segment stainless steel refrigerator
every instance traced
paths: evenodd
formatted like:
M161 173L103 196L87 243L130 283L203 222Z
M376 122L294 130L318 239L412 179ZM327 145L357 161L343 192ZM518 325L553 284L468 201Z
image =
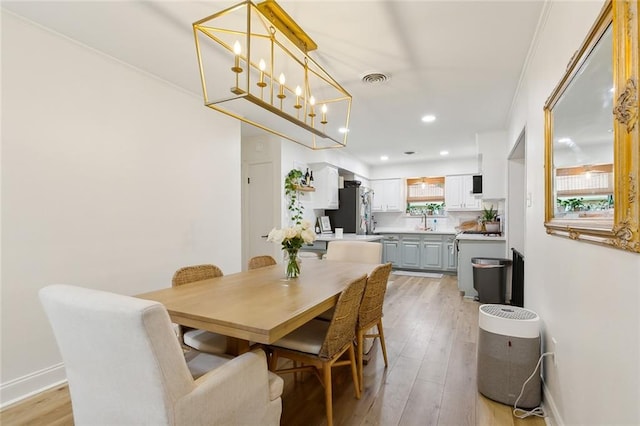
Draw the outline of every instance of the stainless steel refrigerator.
M359 186L355 186L349 187L348 181L345 181L345 188L339 190L339 209L335 210L326 210L325 213L330 219L331 224L333 228L343 228L343 233L369 234L373 234L372 222L371 205L373 192L371 189Z

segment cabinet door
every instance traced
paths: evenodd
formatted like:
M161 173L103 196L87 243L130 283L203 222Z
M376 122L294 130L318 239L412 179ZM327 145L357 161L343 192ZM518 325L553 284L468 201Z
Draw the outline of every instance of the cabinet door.
M445 176L445 202L447 209L463 209L463 201L461 198L462 189L461 187L462 183L461 176Z
M456 243L450 242L446 244L447 255L446 258L447 263L445 267L447 269L451 270L455 270L457 267L457 256L455 244Z
M442 269L442 242L438 241L424 241L422 247L422 268L427 269Z
M372 205L372 211L395 212L403 212L404 210L405 199L404 194L404 184L403 179L384 179L380 180L371 180L371 188L373 189L374 193Z
M327 167L327 193L326 193L328 209L339 209L339 173L337 168Z
M374 192L372 200L372 211L384 211L384 202L383 198L384 188L384 181L376 180L371 180L371 188Z
M391 236L386 238L382 241L383 245L383 255L384 263L391 262L394 267L400 267L400 259L399 238Z
M314 202L313 208L334 210L339 208L339 188L338 190L339 180L338 169L334 167L326 165L314 169L314 178L316 191L313 196Z
M473 194L473 175L462 175L458 176L445 176L445 202L448 210L481 210L481 199Z
M402 263L402 267L416 268L420 268L420 240L417 238L403 238L401 243L402 251L401 255Z
M481 209L481 199L474 194L473 193L473 178L472 174L467 176L463 176L462 187L462 191L463 207L466 209Z
M405 202L402 197L403 193L403 189L404 184L402 179L390 179L385 181L384 188L384 196L386 207L386 211L394 212L399 212L404 211L404 204Z

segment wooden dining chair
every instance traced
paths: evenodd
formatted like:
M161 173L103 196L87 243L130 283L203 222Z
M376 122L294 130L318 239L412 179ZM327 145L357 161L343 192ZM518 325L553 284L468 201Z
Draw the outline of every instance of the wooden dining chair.
M208 331L178 326L178 335L181 342L184 345L202 352L217 354L222 354L226 353L227 340L225 336ZM175 273L172 280L172 286L175 287L193 282L219 277L223 276L223 272L218 266L211 264L196 265L188 266L178 269Z
M379 338L386 369L388 366L388 361L382 323L383 306L388 280L392 267L392 263L389 263L376 267L369 275L358 314L358 319L356 332L357 336L357 353L360 391L362 392L364 388L363 381L364 377L363 372L364 338Z
M358 309L361 302L367 279L366 275L351 282L341 294L337 303L334 316L331 322L314 319L295 330L270 346L272 354L270 362L270 370L279 373L293 373L301 371L310 371L315 374L323 385L325 390L326 413L328 426L332 426L333 422L332 405L332 388L331 375L333 367L351 365L352 375L356 398L360 399L360 394L354 344ZM301 362L303 366L283 369L277 369L278 360L281 356L296 362ZM339 360L345 352L348 352L349 360Z
M251 258L248 263L248 269L251 270L260 268L273 265L277 263L275 259L271 256L267 255L260 256L256 256Z

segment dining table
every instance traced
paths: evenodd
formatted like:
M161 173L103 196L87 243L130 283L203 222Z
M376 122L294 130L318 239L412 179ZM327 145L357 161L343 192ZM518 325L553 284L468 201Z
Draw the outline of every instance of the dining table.
M301 260L301 274L295 278L285 279L285 264L279 264L222 276L141 294L135 297L160 302L165 306L172 321L183 326L210 331L227 336L227 353L235 355L248 351L252 343L271 344L335 305L341 293L351 281L368 274L379 265L321 259L305 258Z

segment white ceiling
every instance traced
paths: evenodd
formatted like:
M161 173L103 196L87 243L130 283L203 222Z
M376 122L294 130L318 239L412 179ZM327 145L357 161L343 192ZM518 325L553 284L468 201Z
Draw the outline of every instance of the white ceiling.
M371 166L381 164L380 155L389 155L388 164L439 159L440 150L449 150L451 159L476 156L475 133L505 129L520 76L543 5L543 0L477 1L471 0L419 1L346 1L285 0L278 2L320 47L310 55L353 95L353 102L347 151ZM2 1L2 7L199 95L201 91L191 23L238 2L234 1L66 1ZM365 85L360 78L370 72L380 72L391 75L391 81L378 85ZM421 123L424 114L435 114L438 120L430 124ZM416 151L412 156L403 155L403 151Z

